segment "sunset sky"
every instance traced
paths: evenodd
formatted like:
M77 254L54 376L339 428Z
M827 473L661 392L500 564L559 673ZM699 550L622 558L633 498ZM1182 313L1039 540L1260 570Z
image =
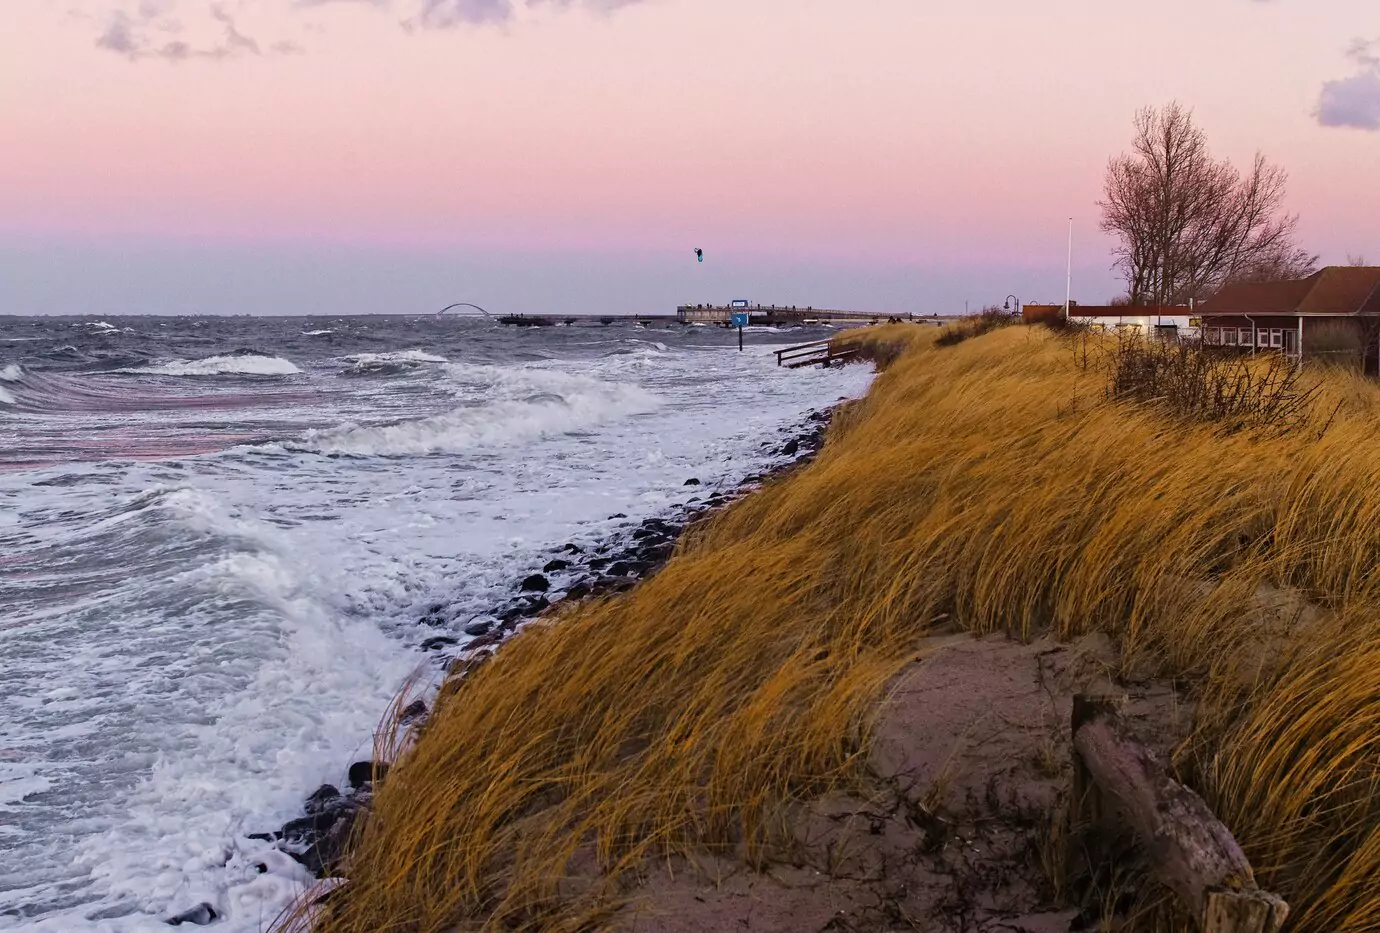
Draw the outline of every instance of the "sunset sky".
M1217 154L1244 163L1258 148L1287 169L1304 245L1331 262L1361 253L1380 263L1380 3L1370 0L979 0L307 0L6 0L0 40L0 313L306 313L423 312L463 299L500 311L670 312L678 302L750 300L942 314L1018 295L1024 301L1063 301L1067 219L1074 217L1074 300L1100 304L1119 289L1096 209L1106 159L1127 147L1136 108L1176 99L1194 108Z

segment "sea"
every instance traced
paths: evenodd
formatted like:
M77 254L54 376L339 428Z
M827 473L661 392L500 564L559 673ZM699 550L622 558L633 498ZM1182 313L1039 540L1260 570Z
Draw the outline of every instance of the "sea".
M270 843L248 839L302 814L303 799L324 782L342 786L349 763L370 757L374 730L405 683L436 684L442 668L420 642L439 633L417 619L439 603L462 621L500 605L557 547L595 541L779 464L781 443L809 412L864 393L873 374L866 368L779 369L773 349L830 336L829 328L747 329L740 352L737 333L713 326L616 322L518 329L484 317L416 315L339 317L0 317L0 930L126 933L167 930L167 919L205 902L213 907L218 931L264 931L312 878Z

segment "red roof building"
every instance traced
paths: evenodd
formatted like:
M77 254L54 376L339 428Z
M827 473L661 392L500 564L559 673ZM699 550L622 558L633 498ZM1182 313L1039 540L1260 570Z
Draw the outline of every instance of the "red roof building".
M1380 371L1380 267L1339 267L1333 265L1300 280L1230 284L1198 307L1204 343L1250 350L1276 350L1300 358L1332 354L1341 362L1363 363L1368 371Z

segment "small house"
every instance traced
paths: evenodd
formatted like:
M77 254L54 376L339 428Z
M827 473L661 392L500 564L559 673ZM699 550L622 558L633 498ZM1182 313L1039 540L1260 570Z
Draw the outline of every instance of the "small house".
M1298 359L1318 358L1363 368L1370 373L1380 372L1380 266L1360 267L1330 266L1302 279L1227 285L1199 306L1203 343L1244 352L1277 351Z

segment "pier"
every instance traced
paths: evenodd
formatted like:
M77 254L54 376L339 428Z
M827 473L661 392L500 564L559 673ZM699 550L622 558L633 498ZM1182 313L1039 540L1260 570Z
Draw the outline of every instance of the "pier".
M750 324L771 326L780 325L847 322L860 323L877 323L897 316L878 312L820 309L809 307L765 305L756 304L744 305L685 305L677 308L676 319L682 323L717 323L728 325L734 313L748 313Z
M513 314L496 317L500 324L522 327L541 327L559 324L595 324L609 325L614 323L711 324L730 326L733 314L748 313L749 326L781 326L832 323L879 323L891 319L914 320L912 315L903 316L874 312L827 309L817 309L810 307L763 305L706 305L680 305L674 315L533 315Z

